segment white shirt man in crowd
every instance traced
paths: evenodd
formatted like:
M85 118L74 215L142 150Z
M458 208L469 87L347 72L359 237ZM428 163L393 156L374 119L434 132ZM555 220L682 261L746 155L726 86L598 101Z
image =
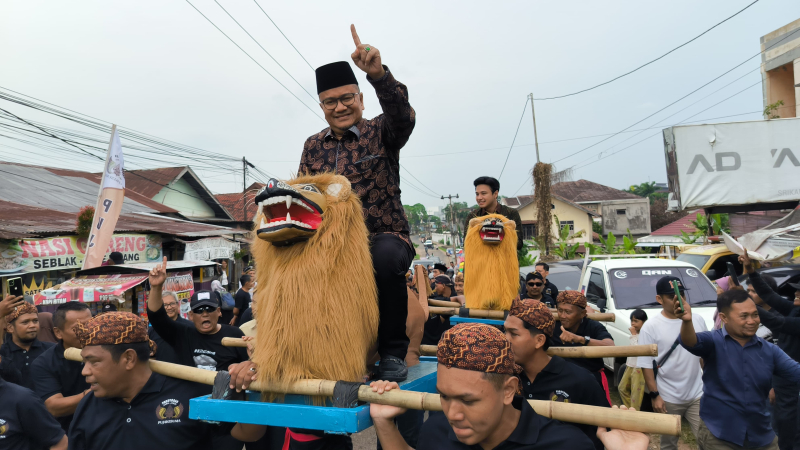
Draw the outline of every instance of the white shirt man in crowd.
M650 392L653 410L658 413L682 415L690 424L693 432L697 437L700 424L700 402L703 392L703 385L700 358L693 355L678 344L682 320L674 315L675 304L678 300L670 283L677 283L682 296L686 290L678 277L665 276L656 283L656 299L662 306L662 311L645 322L641 330L638 343L642 345L658 344L658 357L647 356L638 358L637 366L643 369L646 384ZM661 435L661 450L677 450L678 436ZM693 325L696 332L708 331L704 320L697 314L693 319ZM655 375L654 362L661 365Z

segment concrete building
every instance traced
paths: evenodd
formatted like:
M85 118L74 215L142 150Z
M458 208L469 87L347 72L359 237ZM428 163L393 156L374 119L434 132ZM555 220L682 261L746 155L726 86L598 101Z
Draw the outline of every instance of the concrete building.
M558 217L561 226L569 226L573 233L583 232L582 236L575 238L567 239L571 243L583 243L592 242L592 224L595 213L584 207L557 195L552 195L552 213L554 217ZM518 210L523 226L523 238L527 240L535 238L537 234L537 211L533 195L525 195L517 197L509 197L501 200L502 204ZM560 235L554 219L551 232L554 237Z
M618 236L624 234L630 229L632 236L642 236L647 235L651 232L649 199L603 185L586 180L570 181L552 184L551 191L561 197L577 204L591 211L602 220L604 234L611 232Z
M782 100L785 104L773 113L781 118L797 117L797 108L800 103L800 18L784 26L761 37L762 62L761 69L762 78L763 104L764 108Z

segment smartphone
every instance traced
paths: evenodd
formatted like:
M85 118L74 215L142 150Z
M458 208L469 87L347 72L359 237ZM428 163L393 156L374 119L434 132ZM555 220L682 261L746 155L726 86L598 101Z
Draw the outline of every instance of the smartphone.
M734 263L728 262L726 263L727 267L728 273L727 273L730 277L732 281L735 286L740 286L740 284L737 277L735 268L733 264Z
M12 296L23 296L23 285L21 277L16 277L8 279L8 284L9 294Z
M671 283L674 289L675 295L678 299L680 303L681 310L682 314L685 310L681 295L680 294L678 283L677 283L673 281Z

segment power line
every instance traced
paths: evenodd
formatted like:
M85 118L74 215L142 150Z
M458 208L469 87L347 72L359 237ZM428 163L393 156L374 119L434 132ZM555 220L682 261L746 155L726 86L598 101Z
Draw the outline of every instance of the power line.
M241 51L282 87L317 117L324 121L324 119L320 116L284 85L273 75L256 60L223 31L188 0L185 1L210 23L215 28L222 34Z
M261 6L260 6L256 0L254 2L262 12L282 35L292 47L313 71L314 70L313 66L312 66L282 31Z
M616 133L591 145L557 160L553 162L558 162L578 154L612 138L617 135L644 121L699 91L700 90L717 80L743 65L748 61L775 46L795 33L800 32L800 27L787 35L767 48L746 59L742 62L694 90L651 114Z
M302 84L293 77L272 55L250 34L217 0L214 0L217 5L249 36L280 68L305 91L314 102L318 102L318 99L316 99L304 88Z
M498 180L501 178L512 150L517 136L520 128L521 123L526 111L529 98L526 96L526 100L521 117L520 118L517 129L516 129L512 143L508 151L503 167L499 176Z
M681 48L696 40L709 32L715 28L731 19L752 6L760 0L755 0L734 14L730 16L686 42L678 46L658 57L630 71L594 86L571 93L552 97L536 98L533 100L547 100L558 99L572 96L589 91L613 82L637 71L663 58Z
M588 161L588 160L583 161L580 166L573 168L576 170L587 166L612 156L636 145L657 135L662 132L657 132L657 133L650 135L643 139L635 143L616 151L609 154L605 156L584 164L582 164ZM761 81L753 84L726 98L691 116L684 120L671 126L676 126L681 124L690 118L705 111L714 107L732 98L761 83Z
M440 195L438 194L433 190L428 187L424 184L418 179L406 168L401 164L399 164L401 168L405 170L408 174L422 186L429 191L433 193L435 197L440 197Z

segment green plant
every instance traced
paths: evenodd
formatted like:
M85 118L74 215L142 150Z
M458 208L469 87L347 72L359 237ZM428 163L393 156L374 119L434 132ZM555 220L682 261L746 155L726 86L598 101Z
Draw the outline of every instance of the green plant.
M413 259L415 260L419 260L420 259L420 255L419 254L415 254Z
M638 254L643 252L642 250L636 247L636 243L631 233L630 229L627 229L627 234L623 238L623 246L620 253L631 254Z
M776 102L766 106L764 109L763 114L768 120L773 119L780 118L780 116L772 113L776 111L781 108L780 107L784 105L784 100L780 100Z
M698 237L696 234L688 234L685 230L681 230L681 235L676 237L681 239L684 244L693 244L697 241Z
M523 247L517 251L518 261L519 267L534 266L537 260L537 256L532 256L528 253L530 249L524 244Z
M584 235L585 231L581 230L576 233L570 234L570 230L568 225L561 226L558 216L554 216L554 220L559 231L558 236L559 240L552 249L553 254L564 260L575 259L577 256L577 250L580 246L580 243L575 243L571 244L567 242L568 240L580 237Z
M602 234L603 230L602 223L600 222L593 221L592 224L592 231L595 233Z
M587 247L592 254L617 254L620 252L616 247L616 239L615 235L610 231L605 239L601 234L598 237L600 241L600 245L594 244L586 244Z
M91 206L85 206L79 210L76 221L76 234L81 238L86 238L89 236L94 216L95 209Z
M234 260L240 260L245 256L249 254L249 252L246 248L241 248L241 249L234 252L233 256Z

